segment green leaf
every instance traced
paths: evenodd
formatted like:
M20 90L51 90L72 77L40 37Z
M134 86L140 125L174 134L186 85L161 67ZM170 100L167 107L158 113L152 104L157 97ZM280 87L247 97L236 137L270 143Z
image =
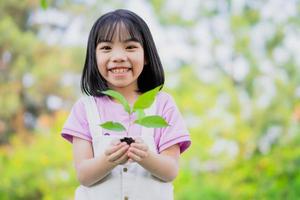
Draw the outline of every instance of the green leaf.
M162 128L170 125L165 121L165 119L161 117L156 115L151 115L153 116L147 116L141 119L135 121L135 123L136 123L149 128Z
M121 124L117 122L116 122L109 121L99 125L101 126L101 127L108 130L115 131L126 131L125 127Z
M107 91L102 91L102 93L112 97L116 99L116 100L122 104L126 112L131 113L131 110L129 104L123 95L118 92L117 92L113 90L105 90Z
M144 116L145 118L145 114L144 110L140 109L138 109L135 111L137 115L137 119L139 120L143 118Z
M135 111L139 109L145 109L151 106L154 101L155 98L160 89L161 89L162 85L159 86L153 89L146 92L139 96L135 103L133 107L133 111Z
M40 4L43 9L46 10L48 6L47 0L40 0Z

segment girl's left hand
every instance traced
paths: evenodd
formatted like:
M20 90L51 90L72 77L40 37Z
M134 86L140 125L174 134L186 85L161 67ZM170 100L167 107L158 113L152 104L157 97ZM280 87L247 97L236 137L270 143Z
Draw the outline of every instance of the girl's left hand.
M143 160L148 157L149 153L149 149L147 144L140 138L135 138L135 142L131 144L128 150L128 154L127 154L130 159L137 162L141 162Z

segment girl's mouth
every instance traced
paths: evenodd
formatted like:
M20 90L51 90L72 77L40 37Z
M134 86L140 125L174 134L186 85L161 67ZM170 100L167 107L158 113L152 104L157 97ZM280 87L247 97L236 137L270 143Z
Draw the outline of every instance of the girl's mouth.
M114 74L120 74L125 73L131 70L131 68L123 67L116 67L118 68L113 68L108 70Z

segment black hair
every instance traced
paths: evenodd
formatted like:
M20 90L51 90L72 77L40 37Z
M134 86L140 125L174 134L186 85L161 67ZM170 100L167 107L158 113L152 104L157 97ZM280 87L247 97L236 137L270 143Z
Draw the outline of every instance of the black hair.
M130 36L141 44L144 50L146 63L140 75L137 80L138 92L143 93L156 87L164 84L164 72L156 47L150 31L144 20L136 14L131 11L122 9L119 9L103 15L95 22L90 32L88 40L86 56L85 62L81 79L81 89L84 94L95 96L103 96L102 91L109 89L105 79L101 75L97 67L96 54L96 50L97 44L103 41L111 41L115 33L117 27L122 24L128 32Z

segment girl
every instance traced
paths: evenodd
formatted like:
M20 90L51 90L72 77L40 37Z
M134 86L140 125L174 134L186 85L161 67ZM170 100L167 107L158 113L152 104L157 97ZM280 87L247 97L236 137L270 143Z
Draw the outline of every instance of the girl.
M155 129L143 128L137 124L131 125L127 133L114 132L101 129L100 124L106 121L119 121L126 127L130 122L135 120L135 114L128 119L128 114L116 100L102 94L101 92L110 89L117 91L123 95L132 106L139 95L164 83L164 73L150 30L144 21L133 12L120 9L103 15L96 21L91 30L88 41L86 58L81 81L82 91L89 96L80 98L75 104L62 130L62 136L73 144L73 154L77 176L81 185L76 190L75 199L132 200L173 200L173 190L172 181L177 177L179 166L179 157L190 145L190 138L180 113L170 95L164 92L159 92L153 105L145 111L147 115L156 114L162 116L171 125L166 128L159 128ZM129 145L125 142L120 142L120 137L129 136L134 138L135 142Z

